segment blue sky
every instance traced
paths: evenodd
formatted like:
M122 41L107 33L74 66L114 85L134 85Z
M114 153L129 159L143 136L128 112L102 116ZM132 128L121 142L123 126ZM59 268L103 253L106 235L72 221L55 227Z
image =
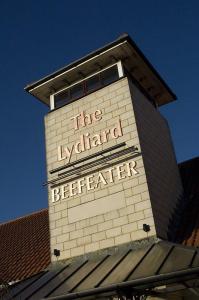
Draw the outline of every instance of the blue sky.
M43 118L49 109L24 91L26 84L36 80L75 60L115 39L124 32L128 32L177 96L179 100L162 108L161 111L169 122L178 161L182 161L198 156L199 141L198 137L199 127L198 117L199 111L198 87L199 83L199 41L198 37L199 23L198 13L199 9L199 2L192 0L187 1L183 0L163 1L102 0L68 1L64 0L20 1L9 0L0 2L0 31L1 43L0 76L1 87L0 134L1 143L0 150L1 169L0 176L0 223L47 207L47 193L42 184L46 179L44 133Z

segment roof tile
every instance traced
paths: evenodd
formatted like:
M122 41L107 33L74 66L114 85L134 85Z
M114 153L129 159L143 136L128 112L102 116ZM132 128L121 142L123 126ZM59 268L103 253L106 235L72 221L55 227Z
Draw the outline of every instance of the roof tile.
M44 209L40 211L17 219L6 223L0 224L0 239L1 243L0 252L0 282L10 282L20 280L31 276L45 269L49 265L50 261L50 249L49 232L48 209Z

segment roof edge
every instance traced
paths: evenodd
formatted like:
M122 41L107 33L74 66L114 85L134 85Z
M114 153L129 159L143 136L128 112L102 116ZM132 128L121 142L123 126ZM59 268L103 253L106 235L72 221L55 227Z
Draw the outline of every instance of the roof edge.
M199 156L195 156L193 157L188 159L184 161L184 160L180 162L178 162L178 166L180 167L182 165L192 161L197 160L199 159Z
M73 68L95 56L107 50L111 47L113 47L122 42L127 41L137 52L152 71L157 77L164 86L166 88L173 98L174 101L178 98L176 96L163 79L146 57L129 35L129 34L125 33L121 35L118 38L112 42L109 43L104 46L97 49L97 50L93 51L79 59L52 73L44 77L39 80L27 85L24 89L25 91L29 92L33 89L47 81L67 71L72 68Z
M48 211L48 208L44 208L38 211L33 212L29 214L27 214L23 216L18 217L15 219L9 220L2 223L0 223L0 226L9 224L10 223L11 223L27 218L32 216L35 215L39 214L45 211Z
M65 295L55 296L46 298L49 300L69 300L81 298L98 294L120 290L120 289L130 287L136 287L148 284L152 284L153 286L154 282L157 285L162 284L162 282L175 280L177 278L181 277L181 278L189 276L197 275L198 277L199 271L199 267L194 267L196 268L191 268L187 270L182 270L174 272L164 274L156 275L148 277L137 279L132 280L120 283L110 285L102 287L98 287L91 289L83 291L70 293Z
M118 38L112 42L109 43L104 46L101 47L94 51L93 51L79 59L76 60L62 68L61 68L54 72L44 77L39 80L27 85L24 89L25 90L28 92L32 89L45 82L57 76L74 67L75 67L85 61L99 54L103 51L107 50L108 48L116 45L121 42L125 41L129 35L127 34L126 34L119 36L119 38Z

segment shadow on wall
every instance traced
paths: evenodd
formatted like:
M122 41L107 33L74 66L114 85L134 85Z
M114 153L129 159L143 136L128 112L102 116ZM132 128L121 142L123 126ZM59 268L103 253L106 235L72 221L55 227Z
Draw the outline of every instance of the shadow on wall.
M188 199L186 196L185 191L177 200L171 216L169 219L168 227L167 232L168 240L172 242L176 242L181 243L183 242L183 238L182 236L180 241L179 237L179 232L182 231L182 224L184 217L184 213L186 210L188 203Z

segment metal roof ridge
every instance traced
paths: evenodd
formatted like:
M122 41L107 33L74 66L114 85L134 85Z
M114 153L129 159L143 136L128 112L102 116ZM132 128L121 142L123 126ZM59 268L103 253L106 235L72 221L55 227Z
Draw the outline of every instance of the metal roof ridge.
M117 290L131 286L132 287L137 286L135 287L140 286L147 283L155 283L160 282L164 280L169 280L177 278L175 277L180 277L190 275L199 274L199 267L196 267L192 268L187 269L163 274L155 275L154 275L147 277L136 279L130 280L130 281L113 284L104 287L100 287L94 288L79 292L76 292L64 295L50 297L46 298L42 298L42 300L48 299L49 300L63 300L67 299L67 300L71 299L80 298L93 295L100 294L107 292L111 292L112 291Z

